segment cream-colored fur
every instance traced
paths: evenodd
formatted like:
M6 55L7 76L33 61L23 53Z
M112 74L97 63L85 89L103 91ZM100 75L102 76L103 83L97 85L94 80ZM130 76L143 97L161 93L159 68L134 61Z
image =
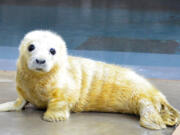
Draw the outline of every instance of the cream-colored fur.
M71 112L91 111L112 112L132 113L135 114L140 115L140 124L146 128L157 129L165 128L167 124L169 127L179 123L179 112L170 105L163 94L160 92L145 79L129 69L114 65L112 65L84 58L68 56L65 43L62 38L53 32L40 30L38 31L33 31L27 34L22 41L19 49L20 53L17 64L17 78L16 76L17 91L19 95L18 99L14 102L4 103L6 104L0 104L0 111L8 111L21 110L28 101L40 108L47 108L45 113L43 119L49 121L54 121L65 120L69 118ZM38 64L35 60L39 59L47 61L42 64ZM51 47L56 50L56 54L52 55L50 52ZM27 50L30 45L34 45L35 49L31 51Z

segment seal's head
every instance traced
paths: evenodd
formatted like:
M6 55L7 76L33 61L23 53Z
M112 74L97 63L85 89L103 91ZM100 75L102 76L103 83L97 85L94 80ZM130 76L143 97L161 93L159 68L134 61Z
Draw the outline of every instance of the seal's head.
M39 30L35 30L37 31L34 31L27 33L21 43L20 48L19 46L20 55L20 59L25 59L20 61L27 65L28 69L33 71L40 72L49 72L55 65L59 65L60 66L64 64L67 58L66 47L64 40L58 35L50 31Z

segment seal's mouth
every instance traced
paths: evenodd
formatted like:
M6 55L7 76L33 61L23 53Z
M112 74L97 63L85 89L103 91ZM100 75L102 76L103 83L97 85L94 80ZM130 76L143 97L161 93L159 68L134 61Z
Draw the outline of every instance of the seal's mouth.
M37 71L39 71L43 72L44 70L41 68L36 68Z

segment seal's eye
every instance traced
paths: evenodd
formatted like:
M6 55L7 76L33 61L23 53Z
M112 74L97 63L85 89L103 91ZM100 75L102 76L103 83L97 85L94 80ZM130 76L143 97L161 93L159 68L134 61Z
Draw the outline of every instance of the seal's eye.
M54 55L56 54L56 50L53 48L51 48L50 51L51 54Z
M35 48L36 47L32 44L30 44L28 48L29 53L30 52L34 50Z

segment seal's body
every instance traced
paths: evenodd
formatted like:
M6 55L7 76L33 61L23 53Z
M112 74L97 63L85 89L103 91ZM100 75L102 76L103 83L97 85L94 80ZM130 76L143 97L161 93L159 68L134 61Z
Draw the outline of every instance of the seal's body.
M179 112L170 105L163 94L160 92L145 79L129 69L118 66L83 58L69 56L67 55L65 43L60 36L48 31L32 31L25 36L20 45L20 55L17 64L17 74L16 78L17 90L19 97L15 102L11 102L0 104L0 111L5 111L20 110L29 102L40 108L47 108L45 113L43 119L49 121L56 121L69 119L70 111L76 112L87 111L115 112L130 113L140 115L140 124L146 128L157 129L165 128L167 125L172 126L179 123Z

